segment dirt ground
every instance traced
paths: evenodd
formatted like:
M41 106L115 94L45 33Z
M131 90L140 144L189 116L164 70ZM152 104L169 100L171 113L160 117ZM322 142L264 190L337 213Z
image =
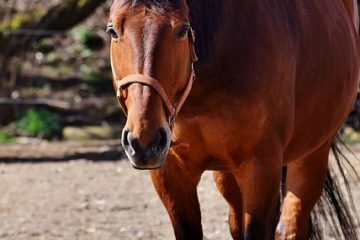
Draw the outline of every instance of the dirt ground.
M169 240L174 239L170 222L164 209L154 190L147 172L134 170L126 160L114 161L122 156L118 141L108 141L83 144L79 143L36 143L21 145L0 145L0 240L117 240L154 239ZM204 238L210 240L221 240L230 239L227 222L227 211L225 203L216 190L210 173L205 173L198 189L202 210ZM360 193L359 182L351 182L355 198L355 205L360 206ZM360 171L360 164L356 164L358 171ZM360 150L355 149L359 156Z

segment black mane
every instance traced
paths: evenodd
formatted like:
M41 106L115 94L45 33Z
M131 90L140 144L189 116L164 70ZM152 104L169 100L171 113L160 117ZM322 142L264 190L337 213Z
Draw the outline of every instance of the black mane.
M200 62L204 62L210 58L214 50L214 44L216 40L217 34L224 21L223 20L226 2L228 1L224 0L186 0L190 10L190 17L191 25L195 31L196 37L196 41L195 43L197 55L198 55ZM156 10L163 13L171 9L178 9L182 0L126 0L125 3L138 4L144 4L147 8Z
M218 33L220 29L224 23L224 18L225 7L227 3L227 0L187 0L188 5L190 10L191 25L195 31L196 37L195 45L197 54L201 63L206 62L211 56L215 48L214 44L215 44Z

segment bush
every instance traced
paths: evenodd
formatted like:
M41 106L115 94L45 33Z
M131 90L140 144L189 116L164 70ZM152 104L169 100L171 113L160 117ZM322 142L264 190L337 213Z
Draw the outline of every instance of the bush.
M93 50L99 50L103 48L104 46L104 41L100 36L93 32L93 30L87 28L81 27L77 27L72 30L72 32L73 38L79 43L83 45L88 51L84 51L81 53L83 58L89 57L91 57L95 54L91 51Z
M49 111L43 109L39 110L35 109L28 109L25 113L17 122L17 128L23 132L27 136L32 137L36 137L50 139L56 137L61 129L60 124L59 117L55 114Z
M0 143L12 143L16 142L16 138L12 136L11 136L3 131L3 130L0 129Z

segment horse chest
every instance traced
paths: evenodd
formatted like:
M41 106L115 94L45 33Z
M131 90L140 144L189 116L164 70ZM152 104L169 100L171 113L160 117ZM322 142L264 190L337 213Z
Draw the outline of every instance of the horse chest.
M231 102L222 108L214 103L212 107L197 113L187 112L179 117L177 124L174 130L174 138L180 142L185 142L189 144L190 150L184 156L190 163L198 162L200 166L206 163L206 169L223 169L230 165L237 165L241 160L240 156L245 155L254 149L263 138L264 129L267 123L267 117L262 104L257 104L244 106L240 103Z

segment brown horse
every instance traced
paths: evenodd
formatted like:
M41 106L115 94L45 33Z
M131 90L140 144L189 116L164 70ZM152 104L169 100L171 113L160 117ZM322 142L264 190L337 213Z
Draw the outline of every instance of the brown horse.
M108 31L112 37L111 57L115 91L128 120L122 134L122 144L131 163L136 169L150 169L152 181L172 221L176 239L202 239L201 215L196 189L203 171L213 170L217 187L228 203L230 231L234 239L307 239L310 233L309 222L311 212L321 195L326 179L332 180L327 172L329 151L339 129L349 112L354 101L358 85L359 55L358 40L354 20L357 26L356 2L352 0L181 0L114 0L109 18ZM347 211L344 215L336 197L331 197L341 218L346 239L357 239L355 231L351 229L351 220ZM280 218L275 232L273 228L279 200L279 191L283 166L287 167L286 184ZM333 187L331 180L328 186Z

